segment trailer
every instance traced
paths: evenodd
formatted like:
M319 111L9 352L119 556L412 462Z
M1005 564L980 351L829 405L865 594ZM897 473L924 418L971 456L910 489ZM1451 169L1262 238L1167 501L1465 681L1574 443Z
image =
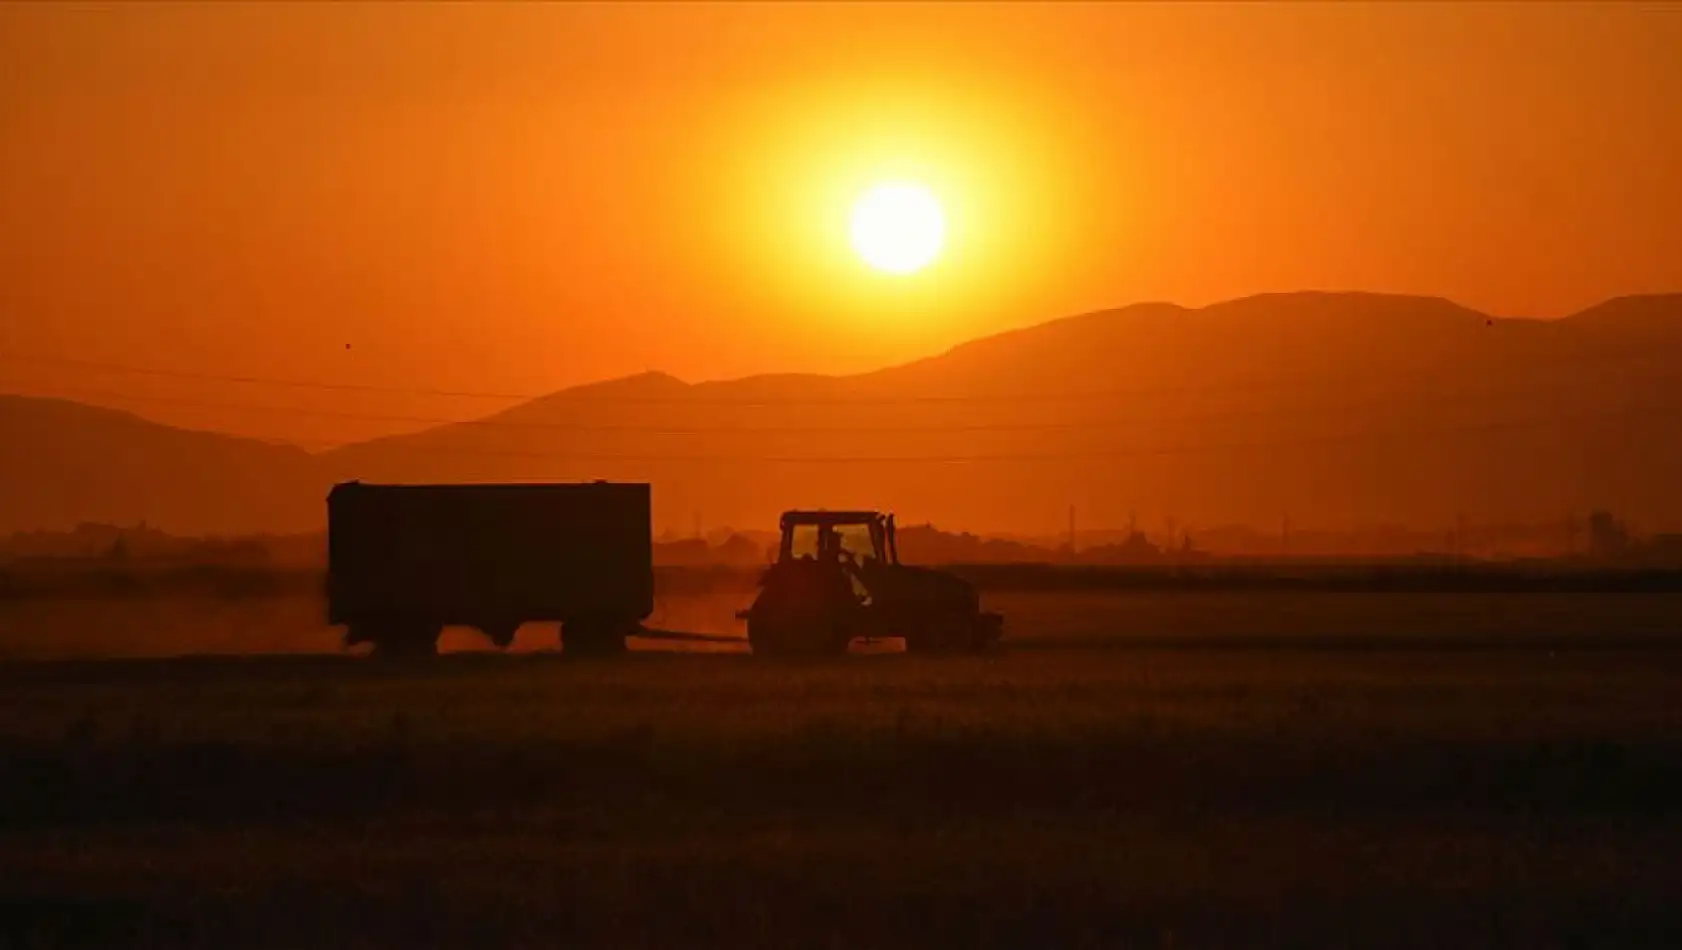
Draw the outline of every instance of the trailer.
M443 625L478 627L496 646L507 648L521 623L559 622L565 652L597 654L624 651L625 641L654 610L650 485L600 482L548 484L383 485L349 482L335 486L328 495L327 620L345 628L346 645L370 643L380 655L432 655Z

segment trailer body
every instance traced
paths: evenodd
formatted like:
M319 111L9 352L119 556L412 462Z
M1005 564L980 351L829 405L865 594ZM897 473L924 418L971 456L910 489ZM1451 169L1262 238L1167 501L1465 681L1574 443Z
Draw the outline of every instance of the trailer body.
M329 623L349 626L348 641L414 638L445 625L478 626L494 640L511 639L514 627L529 621L554 621L580 627L633 627L653 610L652 532L649 485L637 483L385 485L350 482L336 486L328 496L329 525L327 607Z

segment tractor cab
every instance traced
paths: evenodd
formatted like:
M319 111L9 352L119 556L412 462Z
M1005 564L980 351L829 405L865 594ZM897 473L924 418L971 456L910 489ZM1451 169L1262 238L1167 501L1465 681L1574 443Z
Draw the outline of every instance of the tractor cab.
M876 567L899 564L893 515L870 511L789 511L781 517L781 537L778 556L779 563L801 560L840 564L860 569L868 566Z

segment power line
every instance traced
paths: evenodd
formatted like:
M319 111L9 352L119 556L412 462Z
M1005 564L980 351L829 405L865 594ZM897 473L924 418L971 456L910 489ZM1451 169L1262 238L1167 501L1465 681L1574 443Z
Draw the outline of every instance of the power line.
M275 377L194 372L38 354L0 353L0 361L63 366L100 371L210 382L267 385L302 389L520 401L563 395L575 403L628 404L727 405L745 407L768 407L798 405L832 405L837 406L963 403L1055 402L1338 386L1373 382L1370 372L1313 379L1263 379L1214 384L1197 384L1059 393L898 394L886 396L867 396L775 398L769 397L717 398L689 393L679 396L592 395L571 389L544 393L515 393L386 386L312 381ZM1646 350L1606 357L1558 359L1536 364L1535 368L1636 362L1677 359L1674 353ZM1422 370L1398 375L1416 377L1442 374Z
M453 419L444 417L366 413L304 407L247 404L185 397L143 394L73 387L80 396L121 401L150 402L225 410L287 414L365 421L395 422L431 425L578 432L629 432L651 434L711 434L842 433L1020 431L1048 431L1114 427L1141 421L1141 417L1080 422L966 423L913 425L771 426L691 426L656 424L602 424L526 421L489 418L473 419ZM1236 413L1249 416L1262 410Z
M962 455L894 456L838 455L830 456L792 456L740 454L626 453L562 453L460 446L442 447L387 445L379 447L382 452L455 456L488 456L554 460L710 463L835 464L961 464L990 462L1113 459L1167 456L1227 451L1270 450L1315 446L1394 441L1485 433L1656 414L1671 415L1675 408L1668 405L1653 405L1571 415L1506 420L1447 427L1399 429L1275 440L1259 440L1059 453L1001 453Z
M1489 432L1660 413L1667 415L1674 411L1670 405L1650 405L1571 415L1495 421L1444 427L1400 429L1278 440L1267 440L1057 453L1003 453L960 455L892 456L840 455L824 456L793 456L730 454L547 452L462 446L440 447L382 445L380 451L453 456L487 456L558 460L666 462L745 462L807 464L955 464L1000 461L1042 461L1144 457L1240 450L1275 449ZM359 418L366 416L300 407L238 407L206 401L192 401L198 404ZM793 428L768 430L743 428L689 430L697 433L783 431L802 433L821 432L825 429ZM316 443L322 446L342 447L340 443ZM866 427L851 431L881 431ZM539 427L556 427L533 423Z
M174 370L117 363L32 354L0 354L0 361L58 365L112 372L202 381L268 385L295 388L334 391L345 391L511 400L524 400L538 397L532 394L501 393L441 390L401 387L387 387L363 384L320 382L272 377L221 374Z
M1263 407L1216 412L1169 415L1158 413L1122 418L1060 422L937 423L913 425L884 424L823 426L787 425L765 426L689 426L654 423L648 424L545 422L488 418L460 420L437 416L369 413L298 406L262 405L207 399L72 387L79 397L179 405L222 410L297 415L323 418L479 428L577 432L622 432L679 435L882 433L940 433L1038 431L1074 431L1117 428L1141 422L1177 422L1292 415L1298 410ZM1408 398L1410 404L1493 400L1506 396L1527 396L1532 391L1512 389L1462 393L1440 393ZM1363 404L1343 401L1337 408L1346 410ZM1387 400L1368 400L1365 404L1382 404Z

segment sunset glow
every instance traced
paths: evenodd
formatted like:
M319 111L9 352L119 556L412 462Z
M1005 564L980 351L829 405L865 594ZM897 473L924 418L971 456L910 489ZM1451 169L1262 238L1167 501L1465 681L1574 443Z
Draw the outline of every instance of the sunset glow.
M862 195L854 206L851 218L851 235L853 247L864 261L875 269L896 274L907 274L923 269L940 253L945 241L945 217L938 201L926 187L914 183L894 182L874 186Z

